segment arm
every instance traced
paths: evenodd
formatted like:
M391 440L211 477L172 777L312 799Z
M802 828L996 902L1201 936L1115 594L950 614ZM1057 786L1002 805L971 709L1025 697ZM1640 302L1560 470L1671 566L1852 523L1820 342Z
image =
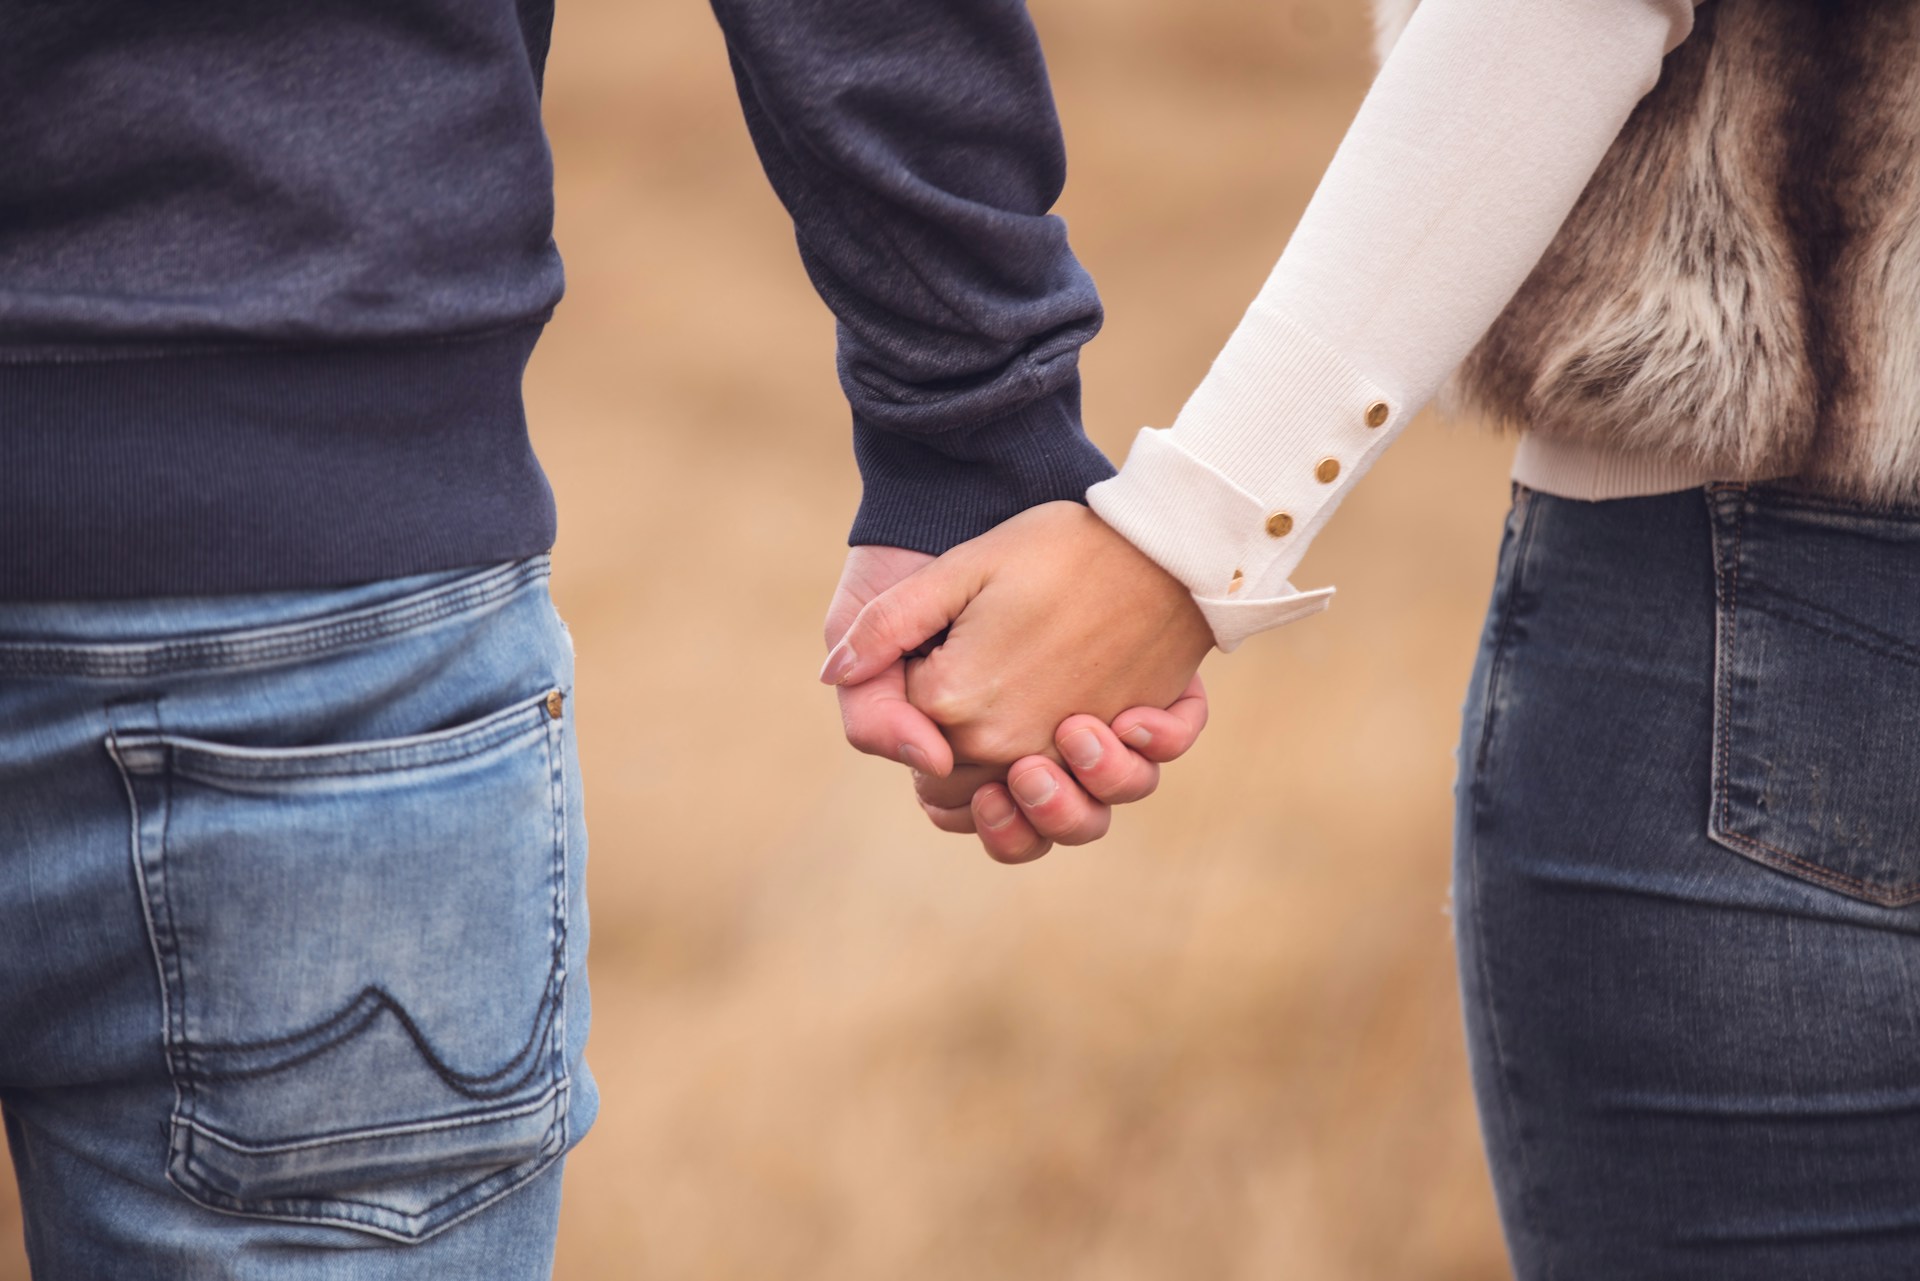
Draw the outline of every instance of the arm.
M1034 505L1057 499L1082 500L1087 487L1113 470L1081 430L1077 354L1102 322L1098 294L1067 245L1064 223L1048 213L1064 183L1064 146L1036 36L1021 0L712 0L727 42L750 132L774 189L793 216L803 262L838 321L839 376L850 402L864 493L850 541L939 553Z
M1064 148L1037 40L1021 0L714 0L751 134L775 190L793 216L804 265L839 322L839 372L850 403L864 490L846 568L827 620L828 644L836 647L857 610L926 560L1033 507L1076 503L1113 469L1081 432L1077 354L1102 320L1098 297L1066 244L1064 224L1047 213L1064 184ZM1104 828L1105 805L1139 799L1154 789L1156 764L1180 756L1204 723L1205 701L1195 683L1173 713L1142 707L1095 731L1083 719L1059 727L1054 737L1084 746L1090 735L1105 748L1070 776L1037 761L1058 784L1048 802L980 830L990 853L1009 862L1034 857L1052 840L1094 840ZM907 701L905 665L896 657L838 691L848 739L860 750L902 761L947 788L923 802L938 827L973 831L970 803L1005 803L1005 788L979 786L1006 770L955 777L953 754L938 727Z
M1323 607L1331 589L1298 594L1287 579L1342 498L1492 324L1546 249L1638 100L1656 84L1663 56L1691 30L1691 0L1425 0L1388 59L1273 273L1169 431L1142 431L1120 477L1095 487L1088 500L1099 514L1193 591L1221 647Z

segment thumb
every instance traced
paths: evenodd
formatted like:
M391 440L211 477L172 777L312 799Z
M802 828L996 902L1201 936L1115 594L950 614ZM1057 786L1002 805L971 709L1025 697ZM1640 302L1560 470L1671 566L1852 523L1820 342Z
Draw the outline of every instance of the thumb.
M842 686L857 684L874 677L950 625L979 591L981 582L966 558L950 554L930 563L866 603L828 656L819 678L823 683Z

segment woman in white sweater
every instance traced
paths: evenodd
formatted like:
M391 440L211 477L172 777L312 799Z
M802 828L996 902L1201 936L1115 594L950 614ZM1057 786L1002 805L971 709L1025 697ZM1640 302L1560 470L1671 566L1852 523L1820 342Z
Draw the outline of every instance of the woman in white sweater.
M1296 591L1288 577L1343 495L1450 376L1454 401L1519 430L1515 490L1484 640L1465 708L1456 836L1455 917L1476 1089L1510 1250L1521 1278L1912 1278L1920 1269L1920 586L1920 2L1908 0L1449 0L1383 4L1381 73L1271 277L1169 431L1142 431L1121 474L1088 495L1104 526L1070 510L1034 512L917 575L851 633L863 673L957 617L951 642L909 688L971 759L1003 768L1025 726L1172 697L1202 654L1322 609L1332 589ZM1025 759L962 820L1002 855L1075 834L1068 788L1030 806L1017 780L1049 765ZM1166 572L1158 586L1106 551L1116 531ZM1059 565L1052 596L999 585ZM978 775L922 796L959 806Z

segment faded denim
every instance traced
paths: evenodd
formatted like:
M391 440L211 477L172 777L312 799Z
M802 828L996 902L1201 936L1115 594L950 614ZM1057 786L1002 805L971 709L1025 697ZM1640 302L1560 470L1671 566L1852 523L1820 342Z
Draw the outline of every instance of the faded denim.
M547 557L321 593L0 605L0 1085L37 1279L547 1277L550 1273L563 1156L592 1123L597 1097L581 1056L586 1036L584 830L573 724L571 649L547 591Z
M1505 535L1494 598L1463 721L1454 894L1474 1082L1509 1247L1521 1280L1909 1281L1920 1274L1920 511L1876 511L1764 487L1726 486L1649 498L1586 504L1519 489Z

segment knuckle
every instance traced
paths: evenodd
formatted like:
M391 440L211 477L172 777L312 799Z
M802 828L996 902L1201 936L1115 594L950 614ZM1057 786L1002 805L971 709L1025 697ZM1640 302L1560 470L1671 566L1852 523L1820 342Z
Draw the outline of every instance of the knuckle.
M916 689L913 701L916 707L931 720L944 727L962 727L971 719L973 711L972 700L960 692L937 684L932 690L924 693Z
M1150 763L1144 763L1136 768L1116 770L1111 777L1101 780L1100 786L1090 786L1089 790L1100 800L1110 805L1133 803L1146 798L1156 790L1159 779L1158 767Z
M1000 735L990 727L977 724L962 723L951 726L947 731L949 740L957 756L970 762L981 764L993 764L1008 763L1000 759L999 750L1001 746Z
M909 645L921 638L906 635L912 623L912 612L907 602L896 593L885 593L871 600L863 611L857 627L868 648L884 645ZM861 646L856 640L855 649L860 650Z
M1107 752L1098 762L1087 768L1074 768L1074 774L1089 791L1097 795L1104 791L1124 787L1132 778L1135 772L1132 761L1124 750Z
M856 621L856 629L864 636L875 636L890 633L899 619L900 611L897 599L891 595L883 594L869 601Z
M957 725L970 719L974 709L972 695L946 676L942 670L924 662L909 671L907 696L914 707L936 723L943 726Z

